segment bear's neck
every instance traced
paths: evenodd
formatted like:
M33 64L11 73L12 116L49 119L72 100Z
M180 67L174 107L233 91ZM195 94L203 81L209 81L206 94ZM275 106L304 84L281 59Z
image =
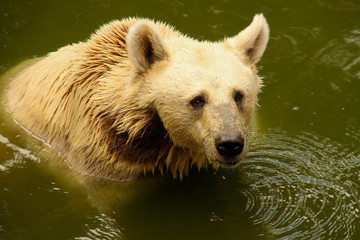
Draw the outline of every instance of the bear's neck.
M135 168L142 168L144 172L150 171L154 172L157 168L162 172L168 161L169 154L177 148L171 140L168 133L162 124L161 120L157 114L153 114L150 118L146 117L137 120L140 121L147 121L147 123L142 123L134 122L133 125L147 125L142 129L138 129L137 133L134 132L117 125L117 119L124 116L119 116L109 119L115 119L111 122L107 122L104 126L107 130L107 149L114 158ZM184 161L188 161L189 157L183 159Z
M199 167L207 167L206 157L202 154L196 154L189 150L178 146L173 143L160 118L157 114L151 114L151 117L145 117L137 121L148 121L144 123L133 122L133 124L146 125L138 134L130 133L117 125L120 116L105 117L106 121L104 121L102 125L106 138L104 140L106 156L105 157L114 161L110 166L117 168L116 166L123 166L124 164L133 170L129 174L133 174L137 175L143 173L151 172L153 173L158 172L162 173L167 170L171 172L176 177L186 175L193 164ZM118 170L113 169L115 173Z

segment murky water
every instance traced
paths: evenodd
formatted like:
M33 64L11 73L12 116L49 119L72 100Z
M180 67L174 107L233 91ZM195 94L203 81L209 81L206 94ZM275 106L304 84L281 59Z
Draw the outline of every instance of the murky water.
M358 179L360 168L358 153L349 151L345 146L327 139L322 139L313 134L303 133L295 137L291 137L277 129L255 137L256 143L248 159L243 165L242 174L251 187L247 189L248 201L246 211L251 212L255 223L266 224L267 228L277 237L287 239L309 238L340 239L346 239L355 234L359 218L359 199L358 192L359 188Z
M263 12L271 27L270 44L258 68L266 86L260 96L260 106L252 132L252 141L247 159L235 170L194 170L182 181L174 180L169 176L156 176L125 183L94 179L86 180L56 160L56 155L45 145L17 127L8 117L1 101L0 140L0 239L252 239L360 239L360 233L360 55L360 4L357 0L239 1L232 0L212 1L133 1L98 0L82 1L61 1L33 0L25 1L1 0L0 5L0 74L4 73L23 60L43 55L64 45L86 39L98 26L113 19L131 16L142 16L164 20L193 37L214 40L220 39L225 35L233 35L248 24L255 13ZM7 84L3 78L0 83L1 91Z

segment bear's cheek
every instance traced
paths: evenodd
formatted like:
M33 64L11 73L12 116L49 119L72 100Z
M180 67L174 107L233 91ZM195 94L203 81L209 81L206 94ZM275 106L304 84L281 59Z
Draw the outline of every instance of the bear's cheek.
M192 151L199 152L199 148L202 148L202 143L201 145L199 130L197 130L197 124L195 123L193 118L185 113L179 114L182 111L178 111L177 114L167 112L163 117L160 116L163 122L163 124L170 138L175 145L192 150Z

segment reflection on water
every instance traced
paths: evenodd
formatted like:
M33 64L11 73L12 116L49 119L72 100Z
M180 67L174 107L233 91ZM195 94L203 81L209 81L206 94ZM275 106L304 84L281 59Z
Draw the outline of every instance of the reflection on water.
M33 161L41 161L37 158L39 157L34 156L29 150L19 147L16 145L10 142L9 139L8 139L0 134L0 143L4 144L5 147L9 148L13 151L26 157ZM0 169L2 167L7 168L4 166L8 165L5 163L4 165L0 165ZM12 165L11 163L10 165Z
M360 29L354 29L349 32L347 32L340 34L335 38L331 39L320 48L320 50L315 54L313 63L325 65L330 66L334 66L338 67L346 72L352 73L352 70L356 71L355 67L360 64L360 59L358 51L353 51L354 47L360 47Z
M64 175L56 166L50 174L58 180L39 183L42 177L33 176L32 187L23 194L37 195L39 191L49 195L48 204L40 208L54 208L51 199L62 199L63 210L66 215L77 212L80 205L86 206L86 220L80 220L81 231L73 235L77 239L142 239L151 233L151 239L166 239L168 235L162 231L164 226L171 227L174 232L180 233L171 239L182 239L189 236L201 237L206 236L210 239L235 239L244 231L249 239L268 239L272 236L276 239L352 239L359 225L360 205L359 192L360 154L330 139L322 139L313 134L306 133L296 136L291 136L282 130L268 129L265 134L254 128L252 138L251 151L246 159L236 171L222 170L218 172L211 170L199 174L195 172L181 182L165 177L151 177L126 184L106 180L82 181L70 174ZM1 165L0 178L12 175L20 168L29 168L30 175L34 173L28 162L32 162L41 165L37 158L27 150L16 146L0 135L0 148L4 147L13 151L14 157ZM13 218L13 206L8 197L13 195L14 186L8 182L0 192L3 197L1 209L2 217ZM66 198L73 195L80 194L77 200ZM81 182L74 190L74 181ZM196 234L194 229L200 229ZM95 207L96 211L90 210Z
M85 236L77 237L73 238L76 240L89 240L100 239L105 240L124 239L122 231L117 227L116 226L116 221L112 218L109 217L105 214L98 214L100 215L93 216L91 220L90 218L90 223L85 226L87 228L86 230L86 234Z
M354 232L359 220L359 184L360 160L359 153L352 152L339 144L328 139L320 139L311 134L303 134L294 138L281 131L275 131L267 134L255 134L249 156L242 166L241 173L251 186L245 193L248 197L246 211L251 213L254 224L265 224L276 237L281 239L318 238L350 239Z
M345 0L317 0L317 1L320 5L324 5L328 7L333 10L340 11L359 11L360 9L360 5L357 1Z

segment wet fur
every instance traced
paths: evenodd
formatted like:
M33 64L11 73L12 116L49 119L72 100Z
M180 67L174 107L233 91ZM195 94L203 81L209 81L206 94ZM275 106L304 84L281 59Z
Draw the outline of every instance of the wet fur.
M173 144L156 112L138 103L136 88L130 85L138 85L140 76L129 61L126 45L126 37L129 27L135 23L137 19L127 19L109 23L96 32L87 42L67 46L45 57L24 70L12 81L8 91L9 107L15 119L24 127L53 146L60 149L62 155L73 168L87 174L119 180L126 180L150 171L169 169L174 175L187 173L190 166L194 163L200 167L208 165L203 156L199 157ZM163 24L157 23L164 35L179 35L173 29Z
M209 165L204 150L199 151L174 143L174 138L181 139L184 133L173 126L173 136L166 130L164 120L169 125L176 125L174 119L162 119L152 103L143 99L144 92L142 91L145 77L157 67L160 69L171 53L162 40L176 39L180 43L191 40L163 23L140 19L131 18L120 21L114 21L100 28L89 40L64 47L38 60L22 71L12 80L7 92L9 109L15 119L25 128L59 150L71 167L85 174L120 180L128 180L148 172L169 170L173 175L182 177L193 164L200 168ZM256 15L251 28L245 28L246 36L240 34L224 41L224 48L234 53L255 72L255 65L260 58L266 45L268 37L268 30L265 18ZM248 127L256 102L256 96L253 96L253 103L249 102L248 113L244 112L247 120L244 129ZM142 29L132 34L128 33L136 23ZM261 82L259 78L253 84L256 89L260 88ZM182 139L185 145L194 146L190 140ZM134 54L129 57L129 48ZM195 137L199 133L190 133Z

